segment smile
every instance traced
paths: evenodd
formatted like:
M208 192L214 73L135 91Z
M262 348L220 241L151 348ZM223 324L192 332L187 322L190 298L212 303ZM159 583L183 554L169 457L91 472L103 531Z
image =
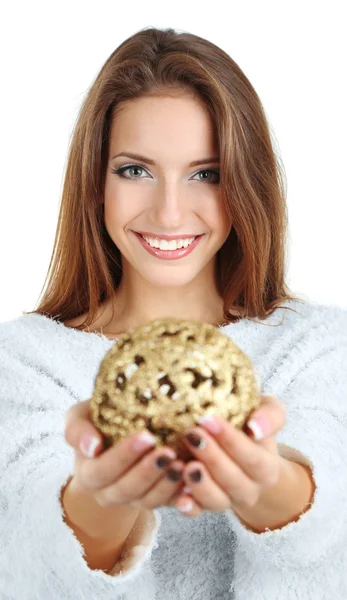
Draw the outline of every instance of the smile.
M164 260L168 260L179 259L184 257L188 255L193 251L200 241L205 234L200 235L193 238L188 238L188 240L184 240L190 242L186 247L170 249L164 249L151 246L144 238L142 235L135 232L132 232L136 237L139 241L144 249L151 255ZM165 239L165 243L169 245L171 241L167 242ZM175 243L176 243L176 240L171 240Z

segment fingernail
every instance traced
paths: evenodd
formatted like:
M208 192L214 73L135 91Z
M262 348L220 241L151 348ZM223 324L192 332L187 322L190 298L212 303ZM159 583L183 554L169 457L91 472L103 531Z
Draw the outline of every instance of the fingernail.
M138 451L143 450L147 448L156 444L156 438L148 432L144 431L135 439L132 446L134 450Z
M89 458L91 458L95 456L95 451L98 445L100 440L96 437L91 434L84 434L81 439L80 442L79 447L83 455Z
M201 449L205 448L206 444L204 439L200 438L197 434L193 433L190 433L185 436L185 437L188 441L193 447Z
M193 508L193 501L190 499L185 499L185 501L181 503L183 504L178 504L177 508L183 513L188 512Z
M198 423L208 431L211 433L219 433L221 430L221 426L217 419L214 415L205 415L207 416L203 416L198 419Z
M179 481L181 479L182 475L183 474L179 471L173 468L169 468L167 471L166 475L169 480L175 482Z
M175 452L170 449L168 449L166 455L162 455L157 458L155 462L156 465L160 468L166 468L171 462L177 458L177 456Z
M250 437L256 441L260 440L267 436L270 432L270 425L269 421L266 417L262 415L258 415L256 418L252 418L246 425L246 432Z
M195 483L200 482L202 478L202 474L200 470L198 469L195 470L189 473L189 475L188 475L190 480Z

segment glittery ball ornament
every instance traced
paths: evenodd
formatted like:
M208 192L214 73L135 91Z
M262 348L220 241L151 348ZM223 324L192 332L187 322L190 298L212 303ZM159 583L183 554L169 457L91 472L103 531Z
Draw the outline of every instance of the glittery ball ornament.
M139 327L130 329L121 335L104 357L95 380L93 396L90 400L90 412L93 425L104 435L104 447L109 447L128 436L146 429L156 437L158 446L166 445L174 449L178 458L186 462L196 459L181 440L187 429L197 425L198 418L203 415L215 414L227 420L237 428L242 429L251 411L260 405L260 380L250 360L233 341L214 326L208 323L167 318L153 321Z

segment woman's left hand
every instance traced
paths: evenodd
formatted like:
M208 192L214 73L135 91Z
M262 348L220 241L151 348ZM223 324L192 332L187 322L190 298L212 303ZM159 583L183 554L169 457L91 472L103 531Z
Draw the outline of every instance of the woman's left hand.
M189 490L183 489L175 502L175 506L188 516L198 516L203 510L212 511L222 511L226 509L251 509L258 501L262 492L275 486L279 478L282 458L279 453L275 437L285 424L286 418L285 405L276 398L269 396L261 396L261 404L250 416L247 423L260 417L260 425L255 428L256 433L263 429L263 439L253 439L252 431L246 427L247 434L234 427L231 423L219 417L215 418L221 430L212 433L212 421L199 422L200 427L194 427L186 433L184 440L191 452L198 460L187 463L183 471L183 479ZM200 446L191 445L185 437L191 433L201 439ZM190 509L181 510L190 503ZM194 480L189 477L195 474ZM198 470L201 476L200 480Z

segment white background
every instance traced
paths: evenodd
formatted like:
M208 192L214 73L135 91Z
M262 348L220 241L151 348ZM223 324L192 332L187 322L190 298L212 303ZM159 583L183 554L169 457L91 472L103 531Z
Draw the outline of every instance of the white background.
M104 1L84 2L70 0L58 3L30 1L9 2L0 9L0 37L1 92L0 97L1 143L0 273L1 277L0 321L7 321L37 307L52 251L69 142L79 108L102 65L119 44L139 30L151 26L189 32L210 40L224 50L235 60L254 86L264 106L286 172L288 195L289 230L287 282L293 292L307 299L347 307L346 230L347 205L346 176L347 105L346 64L347 52L345 2L290 1L234 1L154 3L150 1L125 3Z

